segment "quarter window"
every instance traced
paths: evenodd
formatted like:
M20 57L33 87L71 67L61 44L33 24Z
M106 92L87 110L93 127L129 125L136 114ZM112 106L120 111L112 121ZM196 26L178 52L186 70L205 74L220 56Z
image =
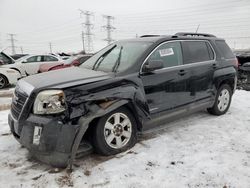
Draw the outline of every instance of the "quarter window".
M51 56L44 56L44 61L48 62L49 61L57 61L59 60L55 57Z
M214 54L209 44L205 41L183 41L182 44L183 50L183 54L184 64L207 61L215 59L214 58Z
M163 62L164 67L170 67L177 66L182 64L182 54L180 42L170 42L161 45L152 53L148 59L148 61L150 61L159 60Z
M226 59L230 59L235 57L228 45L224 42L226 41L219 40L214 42L216 43L216 44L222 54L221 53L222 57L224 57Z

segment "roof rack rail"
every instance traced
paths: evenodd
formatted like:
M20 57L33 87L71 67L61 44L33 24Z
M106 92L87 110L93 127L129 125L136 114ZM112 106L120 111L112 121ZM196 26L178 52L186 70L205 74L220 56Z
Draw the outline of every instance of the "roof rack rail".
M158 37L162 35L143 35L141 36L140 37L140 38L149 37Z
M175 36L194 36L192 37L196 36L209 37L217 37L215 35L203 33L199 33L185 32L178 32L180 33L176 33Z

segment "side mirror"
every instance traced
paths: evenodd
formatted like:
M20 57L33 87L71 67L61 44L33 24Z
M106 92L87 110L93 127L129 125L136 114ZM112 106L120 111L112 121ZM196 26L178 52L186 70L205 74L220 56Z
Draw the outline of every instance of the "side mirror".
M150 72L158 69L162 69L164 67L163 65L163 61L161 60L151 60L147 61L145 66L144 69L145 72Z

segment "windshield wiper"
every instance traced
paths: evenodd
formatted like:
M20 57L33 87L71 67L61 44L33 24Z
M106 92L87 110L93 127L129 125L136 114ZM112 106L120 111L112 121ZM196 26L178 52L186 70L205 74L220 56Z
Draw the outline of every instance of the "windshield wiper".
M117 45L114 45L113 47L108 50L101 56L97 59L92 68L92 70L96 70L100 65L102 61L103 61L105 56L109 54ZM99 59L104 58L101 60Z
M112 72L116 72L120 64L121 60L121 56L123 48L123 46L121 46L118 58L114 65L112 69Z

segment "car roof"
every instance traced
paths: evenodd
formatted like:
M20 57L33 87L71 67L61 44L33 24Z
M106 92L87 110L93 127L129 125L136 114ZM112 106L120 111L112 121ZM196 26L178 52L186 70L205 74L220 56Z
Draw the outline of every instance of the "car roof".
M153 43L161 41L174 40L225 40L221 38L217 38L216 36L210 34L198 33L190 33L180 32L182 33L177 33L174 35L145 35L141 36L138 38L122 40L119 41L136 42L151 42Z

